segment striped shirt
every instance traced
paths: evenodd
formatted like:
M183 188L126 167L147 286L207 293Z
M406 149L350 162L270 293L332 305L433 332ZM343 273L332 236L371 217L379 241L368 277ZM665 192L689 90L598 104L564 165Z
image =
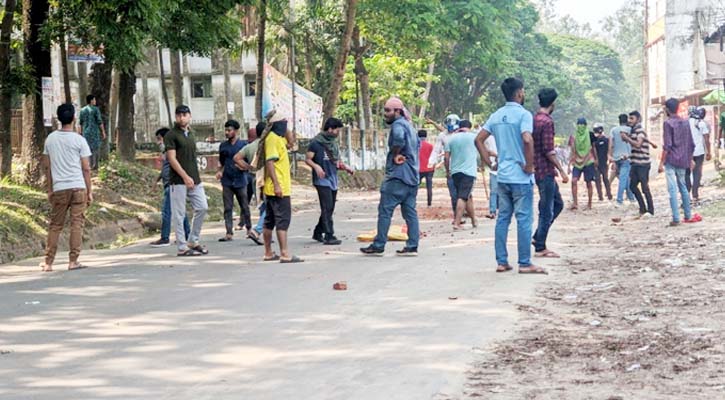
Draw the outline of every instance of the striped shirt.
M640 147L632 146L631 155L630 159L632 164L639 165L648 165L651 163L650 156L650 150L648 142L644 141ZM636 124L632 129L630 133L630 139L636 142L641 138L646 140L648 136L640 124Z

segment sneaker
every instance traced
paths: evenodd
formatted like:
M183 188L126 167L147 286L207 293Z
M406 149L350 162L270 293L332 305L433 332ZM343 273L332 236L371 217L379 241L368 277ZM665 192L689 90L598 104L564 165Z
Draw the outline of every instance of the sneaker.
M331 235L326 238L323 243L325 245L339 245L343 242L341 240L337 238L333 235Z
M695 223L700 222L702 221L702 217L698 214L694 214L690 219L685 219L684 222L687 223Z
M417 247L406 247L401 250L396 251L396 255L400 256L411 257L416 257L418 254Z
M371 245L370 246L362 248L360 248L360 250L363 254L368 255L382 256L384 253L384 249L373 247L375 246Z
M159 239L155 241L154 241L149 244L150 246L155 248L166 247L170 246L170 241L168 240Z
M649 213L650 212L647 212L641 215L641 219L649 219L654 217L654 215Z

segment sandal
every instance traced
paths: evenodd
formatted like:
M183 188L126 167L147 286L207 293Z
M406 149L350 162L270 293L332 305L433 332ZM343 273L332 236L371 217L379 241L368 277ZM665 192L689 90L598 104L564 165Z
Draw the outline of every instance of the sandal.
M220 242L226 242L231 241L234 239L230 236L227 236L223 237L217 240Z
M203 253L191 248L188 248L187 250L179 252L177 252L177 256L182 257L201 256Z
M209 252L206 247L199 244L195 244L197 245L191 246L189 248L198 252L202 254L203 255L207 255Z
M299 263L304 262L304 260L296 256L293 256L289 259L280 259L280 263Z
M254 233L250 232L247 236L247 238L251 240L258 245L263 245L263 243L260 239L258 234L255 231Z
M499 265L496 270L497 273L501 273L506 272L513 270L513 267L509 265Z
M280 256L276 254L274 254L270 257L265 257L264 256L263 261L267 262L272 261L276 261L280 260Z
M519 269L518 273L521 274L541 274L548 275L548 272L543 268L532 265L525 267L519 267Z
M534 256L536 257L547 258L560 258L560 255L553 251L547 249L540 252L536 252Z
M76 264L72 267L68 267L69 272L70 271L84 269L88 268L87 266L83 265L80 263L74 263Z

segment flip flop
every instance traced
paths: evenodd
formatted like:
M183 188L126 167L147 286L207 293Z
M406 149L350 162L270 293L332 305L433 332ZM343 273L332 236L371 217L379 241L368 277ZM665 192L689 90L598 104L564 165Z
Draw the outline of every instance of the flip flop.
M540 267L532 266L528 266L530 267L519 267L519 269L518 273L521 274L541 274L548 275L548 272L544 269Z
M263 260L265 262L273 261L277 261L280 260L280 256L274 253L272 257L264 257Z
M545 258L560 258L560 255L559 255L553 251L549 250L545 250L541 252L536 252L534 256L536 257Z
M280 263L301 263L305 261L296 256L293 256L289 259L280 259Z
M513 270L513 267L509 265L499 265L496 270L497 273L501 273L506 272Z
M226 242L234 240L230 237L224 237L217 240L220 242Z
M77 264L73 267L69 267L68 270L70 271L84 269L88 268L88 267L79 263L75 263Z
M189 247L189 248L200 253L202 254L200 255L206 255L210 252L206 249L206 247L199 244L196 245L192 246Z
M177 256L180 257L185 257L200 256L203 254L202 253L198 251L191 248L188 248L188 249L182 252L177 252Z
M263 245L263 243L260 239L258 235L252 234L251 233L247 235L247 238L251 240L258 245Z

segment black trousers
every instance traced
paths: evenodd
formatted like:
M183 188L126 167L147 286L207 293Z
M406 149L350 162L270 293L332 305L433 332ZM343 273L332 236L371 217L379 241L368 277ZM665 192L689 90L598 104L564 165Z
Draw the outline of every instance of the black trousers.
M256 178L255 174L247 172L247 177L248 183L246 189L247 194L248 204L251 204L253 198L255 198L256 192L255 194L256 188ZM259 201L257 201L258 205Z
M427 196L427 205L431 207L432 201L433 187L432 187L434 171L431 171L427 172L420 172L419 175L419 179L422 181L424 178L426 182Z
M599 163L596 167L595 181L598 197L601 202L603 200L602 183L604 183L605 190L607 198L610 200L612 199L611 188L608 172L608 164L603 164Z
M695 163L695 167L692 171L688 168L685 175L687 189L692 192L692 197L699 200L699 189L701 186L702 173L704 160L705 160L705 155L702 155L693 157Z
M319 220L314 230L315 236L323 234L328 237L334 235L333 213L334 212L337 194L337 190L332 190L331 188L323 186L315 186L318 194L321 212Z
M246 191L246 187L242 187L234 188L236 187L223 186L223 196L224 216L226 232L229 236L233 234L233 219L234 199L236 199L241 208L240 219L240 227L243 220L246 229L251 229L251 218Z
M653 201L648 182L649 180L650 164L643 165L634 163L631 165L630 178L630 189L636 198L639 205L639 211L641 215L647 212L654 215L654 208ZM641 186L641 192L640 190L638 186Z

